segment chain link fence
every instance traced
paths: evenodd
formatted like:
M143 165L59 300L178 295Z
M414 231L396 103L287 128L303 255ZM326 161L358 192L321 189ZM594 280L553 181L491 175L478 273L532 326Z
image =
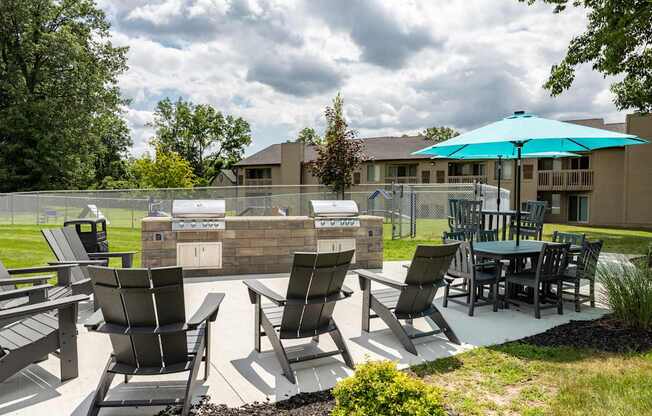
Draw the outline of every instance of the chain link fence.
M326 187L318 185L298 185L294 186L264 186L208 187L185 189L92 190L86 191L47 191L0 194L0 224L60 224L69 219L104 216L113 227L140 228L140 221L153 209L170 214L173 199L225 199L227 215L309 215L309 201L315 199L337 199L336 195ZM401 236L414 234L408 219L445 219L448 214L448 199L483 199L489 208L494 208L498 189L487 185L477 184L416 184L412 185L377 184L353 186L345 195L345 199L356 200L361 212L384 216L389 223L397 215ZM509 208L509 191L502 190L501 197L506 201L500 208Z

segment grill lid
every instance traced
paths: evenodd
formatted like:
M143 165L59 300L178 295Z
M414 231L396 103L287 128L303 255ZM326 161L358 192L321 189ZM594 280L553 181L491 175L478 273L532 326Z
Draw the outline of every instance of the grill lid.
M173 217L182 218L221 218L225 216L225 200L173 200L172 213Z
M311 210L313 217L354 217L359 215L358 207L355 201L351 200L311 200Z

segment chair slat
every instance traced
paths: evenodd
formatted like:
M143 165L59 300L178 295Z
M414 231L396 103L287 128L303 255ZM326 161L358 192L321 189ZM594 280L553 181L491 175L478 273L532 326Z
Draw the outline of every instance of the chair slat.
M76 231L74 227L64 227L61 229L70 249L77 260L91 260L87 253L80 238Z

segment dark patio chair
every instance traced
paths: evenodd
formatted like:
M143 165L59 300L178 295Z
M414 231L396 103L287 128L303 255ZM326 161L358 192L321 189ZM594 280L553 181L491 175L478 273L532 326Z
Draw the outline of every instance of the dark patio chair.
M337 302L351 296L353 292L343 285L344 280L354 254L354 250L333 253L295 253L286 295L282 296L270 289L258 280L247 280L243 282L247 286L251 303L255 305L255 331L254 345L257 352L261 352L261 337L267 336L286 377L292 384L296 381L291 365L297 363L340 354L348 367L354 368L354 363L339 329L332 316ZM281 340L311 338L318 343L318 336L328 333L338 348L333 351L288 358ZM263 297L272 302L271 304L262 304Z
M436 246L418 246L409 268L404 282L400 282L366 270L353 270L359 277L360 286L363 291L362 320L362 331L369 332L371 319L380 318L391 330L408 352L419 355L412 341L414 339L432 335L442 333L453 343L460 345L460 341L433 303L434 298L439 288L446 287L444 277L458 249L459 242L454 243ZM439 329L427 332L421 332L409 334L398 320L405 320L408 324L417 318L430 318ZM390 289L370 290L372 281L388 287ZM371 314L372 309L376 315Z
M134 251L122 252L108 252L88 253L84 247L82 242L74 227L71 226L58 229L41 229L42 233L55 256L59 261L59 263L76 263L82 265L108 265L109 258L121 258L121 263L123 268L130 268L133 264Z
M477 233L477 241L479 242L483 242L498 241L498 232L497 228L492 230L479 230Z
M449 231L451 232L444 231L442 234L442 241L452 240L457 241L470 241L474 239L475 233L474 231Z
M149 269L117 269L90 265L89 269L97 301L101 307L84 325L91 331L109 335L113 350L103 371L87 415L97 415L101 408L182 405L181 415L186 416L190 410L193 388L201 381L197 378L202 361L204 363L204 380L208 379L210 364L210 334L211 324L216 319L220 304L224 297L222 293L210 293L206 295L202 304L190 319L186 320L182 268L172 267ZM130 400L105 400L112 381L116 374L124 375L126 383L133 376L160 376L182 372L188 372L184 397L152 400L146 397Z
M512 272L508 272L506 276L506 285L515 284L532 288L534 298L535 318L540 319L540 310L557 306L557 314L563 314L562 283L564 270L567 265L567 257L570 244L552 243L544 243L538 256L538 261L534 267L520 271ZM545 296L550 295L546 289L552 284L556 285L556 302L542 307L541 303L542 291Z
M571 245L582 246L586 238L586 234L553 231L552 241L558 243L570 243Z
M546 201L526 201L526 210L527 214L521 216L520 235L521 239L529 239L542 240L546 205ZM516 234L516 218L512 216L511 220L509 233L510 239L514 239Z
M591 242L584 240L582 246L582 250L578 256L576 264L567 267L562 276L563 284L563 294L571 295L574 301L576 311L580 313L580 304L589 302L591 307L595 307L595 276L599 258L603 243L601 240ZM589 295L584 295L580 293L580 287L583 280L588 280L589 284Z
M60 375L62 382L78 376L77 335L76 327L78 303L89 298L85 295L75 295L0 311L0 383L31 364L43 360L49 353L60 359Z
M473 317L476 306L493 305L494 312L498 312L499 300L499 284L503 279L501 262L496 268L496 262L492 261L481 263L476 262L475 255L473 251L473 242L460 242L458 251L453 262L455 265L455 278L464 280L465 285L459 285L447 284L444 289L443 307L447 307L449 301L463 305L468 307L468 315ZM488 296L486 299L483 292L488 288ZM458 298L466 298L462 302Z
M449 226L451 232L463 231L475 233L482 228L482 201L465 200L449 200L449 203L452 214L449 220Z
M56 299L73 294L72 287L70 280L70 273L73 265L42 266L23 268L6 269L0 260L0 310L12 308ZM42 274L40 273L56 272L56 287L47 282L55 276L51 274ZM39 275L34 276L37 272Z

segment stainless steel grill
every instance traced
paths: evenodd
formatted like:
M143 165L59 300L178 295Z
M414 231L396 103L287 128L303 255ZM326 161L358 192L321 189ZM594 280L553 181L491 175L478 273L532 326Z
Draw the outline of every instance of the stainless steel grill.
M352 200L311 200L311 216L315 218L315 228L355 228L360 227L359 212L356 202Z
M172 206L172 231L193 231L216 230L225 230L225 200L174 200Z

